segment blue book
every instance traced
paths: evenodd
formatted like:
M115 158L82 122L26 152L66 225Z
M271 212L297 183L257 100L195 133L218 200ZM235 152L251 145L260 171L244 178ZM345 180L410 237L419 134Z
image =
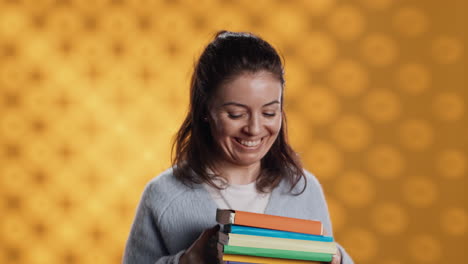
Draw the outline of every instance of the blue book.
M334 242L333 237L329 236L324 236L299 233L283 231L268 229L252 227L230 224L224 226L224 233L230 233L248 235L262 236L271 237L292 239L307 240L313 241L330 242Z

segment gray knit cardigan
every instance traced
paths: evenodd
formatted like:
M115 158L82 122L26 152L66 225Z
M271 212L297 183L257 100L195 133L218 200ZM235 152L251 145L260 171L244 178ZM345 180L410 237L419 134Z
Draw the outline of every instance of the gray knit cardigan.
M127 241L123 258L123 264L178 264L180 257L189 246L193 243L203 230L213 227L216 223L215 217L217 206L205 188L201 185L196 184L191 187L184 185L173 176L172 169L168 169L148 183L144 191ZM307 187L303 193L295 196L289 192L290 186L284 181L272 191L270 199L265 212L267 214L307 219L321 220L327 234L332 235L332 228L327 206L322 189L317 179L307 171ZM353 264L352 260L343 248L339 246L342 256L342 264ZM301 190L305 181L301 181L293 191Z

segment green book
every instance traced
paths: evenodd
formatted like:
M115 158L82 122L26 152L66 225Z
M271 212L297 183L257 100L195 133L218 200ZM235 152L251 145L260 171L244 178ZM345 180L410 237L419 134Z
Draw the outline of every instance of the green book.
M330 262L333 256L332 254L324 253L309 252L299 251L285 250L265 248L260 248L246 247L236 246L224 245L223 250L225 254L245 255L254 256L276 258L289 259L304 260L313 261Z

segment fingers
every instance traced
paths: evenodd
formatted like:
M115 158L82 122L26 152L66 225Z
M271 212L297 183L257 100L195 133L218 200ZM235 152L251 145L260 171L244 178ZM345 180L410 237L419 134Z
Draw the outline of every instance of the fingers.
M210 236L216 234L220 229L220 225L218 224L213 227L209 229L205 230L205 232L207 232Z
M334 264L340 264L341 262L341 257L340 257L336 255L334 255L332 261L329 263Z
M335 255L334 254L331 262L322 262L320 263L327 264L341 264L341 256Z
M221 226L217 225L213 227L202 232L202 233L197 240L198 242L199 240L200 244L206 244L210 239L211 238L216 235L220 228L220 227Z
M340 264L341 262L341 253L339 249L338 249L336 254L334 254L331 262L329 263L334 264Z
M219 231L220 227L221 226L217 225L209 229L204 230L201 234L197 240L197 244L198 242L201 244L205 244L205 242L206 242Z
M212 228L206 230L204 235L207 239L207 241L205 245L205 257L206 263L219 263L219 256L217 248L218 237L217 234L220 228L218 224Z
M183 263L198 264L202 264L206 262L205 259L207 255L206 250L207 252L207 247L211 238L219 231L220 227L221 226L217 225L213 227L202 232L196 241L188 248L183 256Z

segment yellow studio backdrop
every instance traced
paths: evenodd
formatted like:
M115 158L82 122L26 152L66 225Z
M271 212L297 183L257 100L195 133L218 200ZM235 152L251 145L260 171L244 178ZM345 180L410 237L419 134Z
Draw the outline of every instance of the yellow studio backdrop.
M309 170L317 175L327 195L336 238L359 264L442 263L460 263L466 261L467 227L467 87L467 0L300 0L292 1L242 0L238 1L62 0L0 0L0 263L119 263L136 207L145 183L170 165L170 143L187 110L189 80L195 59L217 30L252 31L269 41L282 52L286 62L286 106L291 141Z

